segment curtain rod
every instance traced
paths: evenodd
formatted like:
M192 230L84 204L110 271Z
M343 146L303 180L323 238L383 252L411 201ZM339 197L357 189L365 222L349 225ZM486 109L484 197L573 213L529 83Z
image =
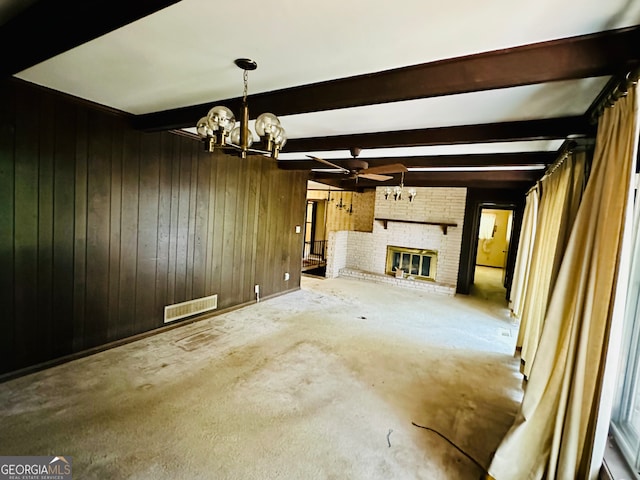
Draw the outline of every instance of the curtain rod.
M569 140L564 143L559 150L557 159L547 168L543 176L538 181L535 186L544 179L555 172L564 162L568 157L574 153L582 151L587 151L593 148L595 143L594 139L579 139L577 140Z
M618 99L627 95L628 89L633 85L637 83L640 77L640 67L636 67L632 70L628 71L624 77L620 78L613 77L607 86L603 90L590 109L591 113L589 117L591 123L595 124L606 108L613 106Z

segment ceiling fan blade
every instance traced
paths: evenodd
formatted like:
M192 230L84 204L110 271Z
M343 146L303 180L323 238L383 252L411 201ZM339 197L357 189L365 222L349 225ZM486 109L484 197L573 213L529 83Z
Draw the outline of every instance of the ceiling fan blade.
M307 155L307 157L331 167L335 169L341 170L346 173L350 173L350 170L347 169L338 165L332 163L328 161L321 158L309 155Z
M394 178L394 177L386 175L375 174L371 173L364 173L366 174L359 173L357 176L361 178L365 178L370 180L381 181L386 181Z
M408 170L406 166L400 163L395 163L397 164L392 164L382 165L365 169L360 172L362 174L389 174L407 172Z

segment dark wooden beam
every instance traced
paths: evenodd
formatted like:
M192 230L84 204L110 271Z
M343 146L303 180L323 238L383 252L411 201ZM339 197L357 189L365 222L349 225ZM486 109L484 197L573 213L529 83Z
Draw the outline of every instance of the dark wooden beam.
M178 2L180 0L94 0L90 1L68 0L40 0L27 8L0 27L0 44L3 50L0 71L3 75L12 75L59 54Z
M253 95L249 97L250 111L256 113L268 111L280 116L384 103L510 87L563 80L619 74L632 68L640 63L640 26L627 28L527 45L427 63L379 72L306 85ZM238 112L241 98L214 100L207 103L137 116L136 124L139 129L152 131L190 127L214 104L223 104Z
M285 149L286 153L325 150L339 150L348 149L355 146L362 148L381 148L385 147L445 145L503 141L538 140L563 139L570 135L576 135L595 136L595 126L589 122L588 118L583 116L568 117L534 120L457 126L359 134L297 139L292 139L287 142Z
M488 188L505 188L522 189L533 185L544 173L543 169L534 171L502 171L480 172L411 172L405 174L404 183L405 187L465 187ZM378 182L360 178L356 181L347 175L333 174L324 174L320 172L311 172L310 180L348 190L354 190L399 185L401 176L395 175L393 179L383 182Z
M501 153L491 154L448 155L428 156L404 157L369 158L363 159L371 167L400 163L408 167L444 167L492 166L551 165L558 157L557 151L547 152ZM304 160L278 160L278 168L285 170L309 170L329 167L311 159ZM331 162L349 169L348 163L349 159L332 159Z

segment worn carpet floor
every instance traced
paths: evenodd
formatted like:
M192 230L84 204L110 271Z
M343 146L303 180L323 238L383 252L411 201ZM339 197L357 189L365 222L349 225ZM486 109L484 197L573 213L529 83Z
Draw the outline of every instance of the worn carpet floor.
M350 279L303 278L301 290L0 384L0 455L63 455L72 457L74 479L453 479L480 479L481 468L436 433L413 426L412 422L438 430L484 467L514 418L522 393L517 359L512 355L518 327L510 322L505 306L478 296L445 297Z

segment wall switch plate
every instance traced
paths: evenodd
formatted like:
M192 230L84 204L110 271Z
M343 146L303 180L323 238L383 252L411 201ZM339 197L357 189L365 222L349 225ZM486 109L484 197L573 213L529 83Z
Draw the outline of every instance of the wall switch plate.
M301 233L301 227L300 225L296 225L295 228L295 233L297 234Z

